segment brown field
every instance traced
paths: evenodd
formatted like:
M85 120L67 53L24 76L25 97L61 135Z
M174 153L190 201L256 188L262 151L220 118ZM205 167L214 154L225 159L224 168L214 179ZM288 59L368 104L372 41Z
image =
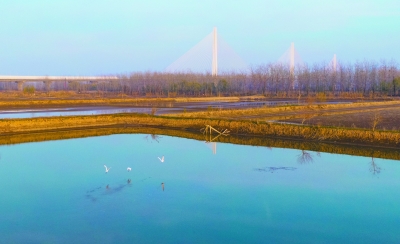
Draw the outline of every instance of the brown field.
M242 135L264 136L300 139L301 140L318 141L372 144L396 147L400 147L400 132L375 130L375 131L356 128L342 128L319 126L282 124L247 120L214 119L202 118L183 118L175 117L155 116L139 114L113 114L111 115L71 116L42 117L37 118L15 119L4 119L0 120L0 131L3 135L19 133L30 133L71 129L86 129L109 126L147 126L172 129L183 129L192 130L198 132L207 125L209 125L221 131L225 129L231 131L231 134Z
M37 93L34 96L19 92L0 92L0 108L35 108L39 107L42 108L58 106L59 107L94 106L110 105L123 106L131 106L140 105L140 103L145 103L152 104L155 106L159 103L180 103L201 102L224 101L231 102L245 100L256 100L265 99L265 96L245 96L239 97L235 96L227 97L178 97L174 98L162 97L155 97L151 98L143 97L135 97L123 95L109 94L107 93L103 95L96 93L81 93L62 91L57 92L56 91Z
M121 126L125 127L146 126L169 129L185 129L197 132L206 125L210 125L218 129L229 129L233 135L248 135L278 138L288 138L318 142L333 142L378 145L386 147L400 147L400 133L398 119L400 115L400 101L373 101L342 104L323 104L293 105L244 109L210 109L200 112L185 112L163 116L156 116L137 114L125 114L78 116L65 116L19 119L0 119L0 133L5 136L21 133L27 134L32 133L78 129L85 129ZM213 98L106 98L62 99L58 98L52 99L34 99L30 98L18 99L0 99L0 107L33 107L38 106L49 107L54 105L75 106L106 104L125 104L132 105L142 102L152 103L172 101L177 102L214 101L222 100L229 101L239 101L244 97L225 97ZM258 96L253 97L247 97L244 99L262 99Z
M67 139L100 136L116 134L147 134L152 136L143 136L144 141L150 141L156 135L164 135L184 138L188 138L203 141L209 141L210 137L194 131L184 130L174 130L163 128L159 128L144 126L136 126L132 127L120 126L113 126L109 127L101 127L90 129L72 129L30 133L17 133L5 135L0 135L0 145L6 145L31 142L37 142L53 140L63 140ZM324 152L338 154L343 154L367 157L391 159L400 160L400 152L397 148L383 147L360 146L351 144L344 144L317 142L298 140L267 137L261 137L239 136L232 135L228 136L222 136L210 139L214 142L237 144L243 145L260 146L266 147L272 149L273 147L298 149L304 151Z
M305 125L311 125L341 127L371 129L389 131L400 131L400 101L391 101L389 102L369 102L345 104L321 105L297 106L270 107L235 110L218 110L202 112L197 112L172 115L175 116L189 118L199 118L203 117L224 119L243 120L249 120L261 122L284 123L291 123Z

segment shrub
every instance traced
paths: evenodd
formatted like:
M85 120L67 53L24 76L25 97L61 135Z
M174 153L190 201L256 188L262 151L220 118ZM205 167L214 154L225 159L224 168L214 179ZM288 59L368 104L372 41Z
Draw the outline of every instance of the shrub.
M35 92L35 87L33 86L27 86L23 88L23 92L27 94L34 94Z

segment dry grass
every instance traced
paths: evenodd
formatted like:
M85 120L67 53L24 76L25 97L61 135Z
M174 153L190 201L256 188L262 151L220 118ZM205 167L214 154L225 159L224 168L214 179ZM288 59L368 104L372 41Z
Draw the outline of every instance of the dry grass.
M74 96L69 93L71 92L55 92L43 93L40 95L34 96L20 95L23 93L16 93L16 95L5 95L0 92L0 107L40 107L63 106L95 105L112 105L125 104L148 103L177 102L191 102L224 101L229 101L231 102L243 100L258 100L265 97L259 96L235 97L205 97L175 98L145 98L121 97L104 98L100 96Z
M381 106L400 105L400 101L386 101L382 102L367 102L359 103L337 104L315 105L297 106L293 105L291 106L265 107L261 108L239 109L231 109L207 111L195 112L180 114L171 114L170 116L174 117L197 118L205 117L214 118L231 118L257 116L262 116L271 115L275 116L279 113L283 113L282 117L283 116L289 116L294 115L300 113L320 113L329 112L335 109L348 109L355 108L359 109L376 106ZM338 112L343 114L343 111Z
M370 129L400 131L400 106L389 106L385 108L377 108L354 111L345 111L341 113L326 113L315 116L306 121L307 124L312 125L320 125L340 127L348 127ZM296 117L286 118L281 118L286 122L301 123L301 115Z
M342 128L315 126L304 126L284 124L278 124L238 120L216 119L192 118L163 117L139 114L115 114L111 115L81 116L51 117L20 119L8 119L0 120L0 132L5 133L27 132L51 130L59 130L75 128L85 128L120 125L124 126L141 125L170 128L186 128L198 131L206 125L210 125L220 130L225 129L230 130L232 134L236 134L293 138L320 141L333 141L384 144L394 146L398 146L400 142L400 132L395 132L349 128Z
M190 118L200 118L204 117L220 119L250 120L257 121L273 121L286 122L300 124L319 125L339 127L354 127L367 129L392 130L400 130L400 126L398 122L400 119L400 101L392 101L388 102L375 102L347 104L325 105L303 106L293 106L271 107L245 109L225 110L219 110L196 112L172 115L171 116ZM374 115L379 114L379 121Z
M76 129L62 130L33 133L20 133L0 136L0 145L4 145L31 142L36 142L54 140L61 140L65 139L78 138L119 134L137 133L144 134L165 135L184 138L188 138L202 141L206 140L205 136L199 133L185 130L174 130L162 128L157 128L136 126L132 127L118 126L106 127L80 130ZM302 150L340 154L354 155L359 156L390 159L400 160L400 150L389 148L380 148L362 147L354 145L333 144L300 140L289 140L267 137L247 137L231 135L227 137L218 137L217 142L245 145L285 148L290 148Z

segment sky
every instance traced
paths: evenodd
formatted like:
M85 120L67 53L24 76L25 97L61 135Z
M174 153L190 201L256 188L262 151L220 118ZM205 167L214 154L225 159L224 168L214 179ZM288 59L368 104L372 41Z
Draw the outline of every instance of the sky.
M277 61L294 41L296 50L304 62L311 63L331 60L334 53L340 62L353 62L364 59L377 61L394 59L400 62L400 0L337 0L333 1L307 0L301 1L279 0L275 1L263 0L203 0L199 1L183 0L99 0L95 1L79 0L0 0L0 75L104 75L125 74L141 71L162 71L200 41L217 27L218 33L245 62L252 66Z

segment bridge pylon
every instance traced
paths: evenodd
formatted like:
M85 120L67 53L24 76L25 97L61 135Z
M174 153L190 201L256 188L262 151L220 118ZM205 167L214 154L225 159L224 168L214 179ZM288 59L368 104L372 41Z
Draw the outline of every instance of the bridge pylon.
M212 56L212 76L217 76L218 74L218 44L217 33L217 29L218 28L214 27L213 34L213 39Z
M19 81L15 81L16 84L17 82L17 89L18 91L22 91L23 90L23 86L25 82L26 81L21 80Z

